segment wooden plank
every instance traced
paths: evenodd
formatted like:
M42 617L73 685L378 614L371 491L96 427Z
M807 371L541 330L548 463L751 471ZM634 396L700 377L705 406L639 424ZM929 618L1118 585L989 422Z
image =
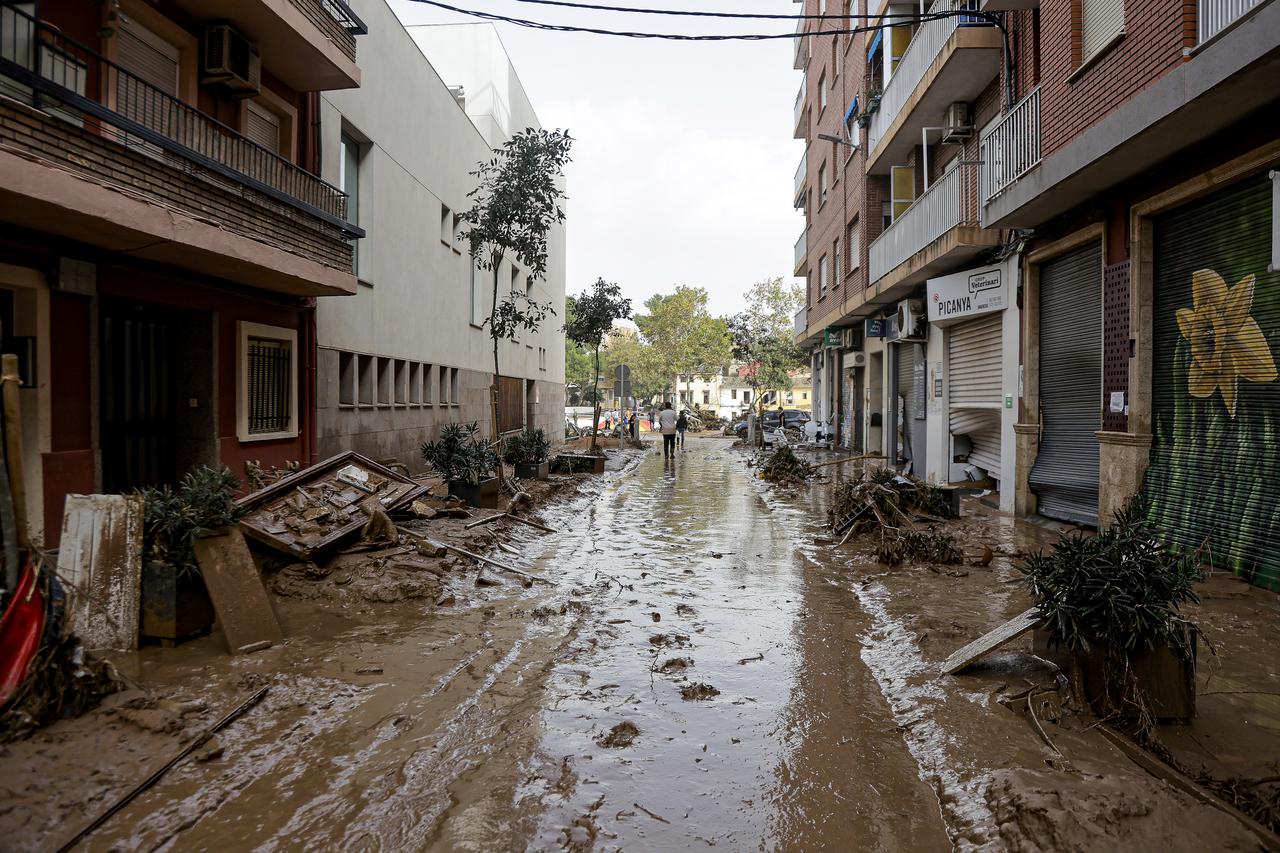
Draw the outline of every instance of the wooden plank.
M237 654L247 647L263 642L279 645L283 637L261 578L241 531L233 527L213 535L197 538L194 543L195 556L231 652Z
M941 675L953 674L969 666L984 656L1035 628L1041 621L1035 608L1031 608L992 631L955 651L941 666Z
M19 549L26 550L29 546L29 531L27 513L27 501L23 463L22 421L20 412L19 391L21 380L17 355L5 354L0 357L0 383L2 387L5 447L9 479L14 508L16 529L16 540Z
M141 497L117 495L73 495L66 496L57 568L59 575L68 586L74 630L89 649L135 650L138 646L144 502Z

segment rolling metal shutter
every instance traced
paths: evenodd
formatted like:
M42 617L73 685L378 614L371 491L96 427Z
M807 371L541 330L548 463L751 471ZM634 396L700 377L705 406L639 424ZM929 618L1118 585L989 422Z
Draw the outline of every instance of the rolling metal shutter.
M1002 365L1002 312L995 312L950 328L948 338L949 421L951 435L966 435L972 444L969 461L986 470L995 480L1001 477L1000 451L1001 447Z
M900 457L914 460L914 451L912 430L915 411L915 395L914 390L916 345L911 343L892 344L896 349L897 394L899 399L894 401L895 410L901 404L902 408L897 421L897 427L900 437Z
M244 136L273 153L280 153L281 121L279 116L251 102L246 105Z
M1273 187L1265 172L1163 215L1154 221L1153 447L1145 484L1151 519L1171 545L1183 549L1203 548L1204 558L1271 589L1280 590L1280 384L1275 370L1280 349L1280 273L1267 272L1272 250Z
M1039 512L1048 517L1096 526L1098 506L1099 448L1095 433L1101 426L1101 311L1102 271L1101 243L1093 243L1042 265L1040 272L1039 388L1041 429L1039 451L1030 475L1030 486L1037 495Z

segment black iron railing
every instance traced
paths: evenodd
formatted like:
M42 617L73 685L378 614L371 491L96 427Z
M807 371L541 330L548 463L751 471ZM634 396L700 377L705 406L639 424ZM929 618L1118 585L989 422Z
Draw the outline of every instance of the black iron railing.
M119 66L43 22L38 21L12 6L0 4L0 78L0 91L9 96L25 98L44 111L191 173L204 172L230 180L235 187L249 189L328 222L349 237L364 237L364 231L346 221L347 195L323 180Z
M321 0L321 4L330 15L341 25L354 35L364 35L368 33L367 25L355 14L344 0Z

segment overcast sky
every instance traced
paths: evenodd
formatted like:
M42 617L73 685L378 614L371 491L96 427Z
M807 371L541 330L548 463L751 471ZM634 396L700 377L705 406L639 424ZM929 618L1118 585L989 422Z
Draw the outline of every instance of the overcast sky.
M792 272L793 246L803 226L802 215L791 207L794 172L803 152L803 142L792 139L793 102L801 77L791 66L793 41L679 43L540 31L498 23L502 40L544 127L568 129L576 139L568 172L567 291L577 294L600 276L619 283L638 309L643 299L683 283L708 289L712 313L729 314L741 309L743 292L755 281ZM455 6L544 21L639 31L692 32L790 32L794 21L756 21L742 26L721 21L569 10L507 0L445 0ZM802 6L783 0L697 0L630 0L615 5L797 14ZM405 24L475 20L409 0L389 0Z

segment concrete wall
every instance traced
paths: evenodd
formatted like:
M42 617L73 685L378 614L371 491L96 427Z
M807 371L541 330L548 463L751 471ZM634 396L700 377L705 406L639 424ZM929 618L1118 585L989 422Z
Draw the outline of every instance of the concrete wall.
M321 455L351 447L379 458L396 457L417 469L421 441L434 438L442 424L459 421L491 423L487 389L493 372L491 340L481 324L491 300L492 272L474 274L466 245L455 237L453 218L469 207L474 180L468 173L491 152L491 126L479 127L449 92L448 85L383 0L360 0L351 4L370 28L361 55L362 89L322 95L323 176L336 185L340 183L341 133L361 141L359 224L368 231L358 248L359 291L351 298L323 301L318 312L319 362L319 444ZM523 333L518 341L499 344L499 373L535 382L535 422L557 441L563 436L564 350L562 331L565 288L563 227L551 234L546 278L529 283L528 271L504 261L498 272L499 294L506 294L515 271L519 287L556 310L537 333ZM361 401L340 390L343 352L459 370L457 401ZM493 45L485 71L498 76L515 118L537 127L537 120L490 24L451 28Z

